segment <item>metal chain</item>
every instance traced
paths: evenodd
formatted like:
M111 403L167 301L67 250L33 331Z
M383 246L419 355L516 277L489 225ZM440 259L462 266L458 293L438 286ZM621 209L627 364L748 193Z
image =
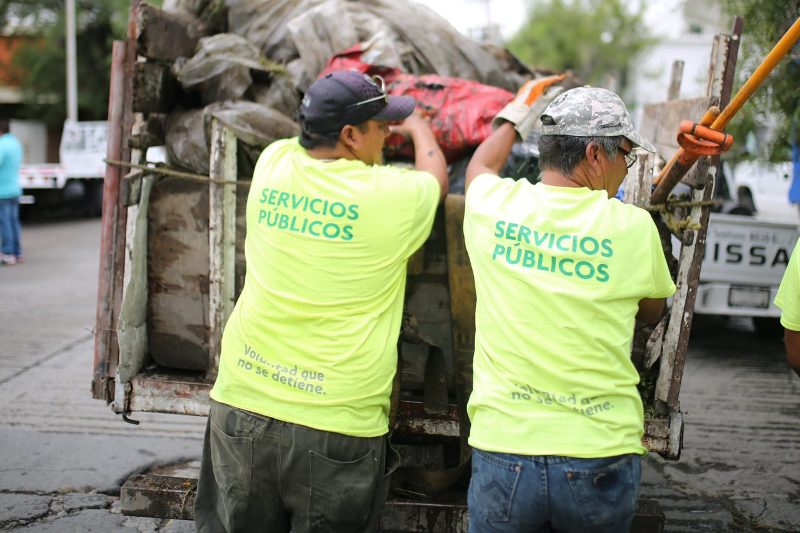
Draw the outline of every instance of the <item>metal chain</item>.
M667 202L658 204L654 204L642 207L644 209L650 212L658 212L665 213L670 212L678 208L684 208L712 206L717 204L716 200L685 201L677 201L667 200Z
M672 199L668 199L665 203L655 204L642 207L647 211L653 213L662 213L664 216L664 225L675 235L679 235L686 230L697 230L701 228L701 224L695 221L689 216L682 218L677 218L673 215L675 210L681 208L687 208L713 206L717 204L717 200L679 201Z

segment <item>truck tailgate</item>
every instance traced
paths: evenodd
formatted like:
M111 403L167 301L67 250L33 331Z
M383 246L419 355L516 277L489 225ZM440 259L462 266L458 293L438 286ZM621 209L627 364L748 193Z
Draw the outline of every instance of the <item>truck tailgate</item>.
M713 213L710 217L705 252L700 275L700 284L694 312L702 314L762 317L780 317L780 310L774 305L773 301L798 236L797 225L787 222L761 219L754 217Z
M710 216L706 245L706 252L701 271L701 282L726 282L734 284L755 285L779 285L798 235L797 225L785 222L763 220L759 218L715 213Z

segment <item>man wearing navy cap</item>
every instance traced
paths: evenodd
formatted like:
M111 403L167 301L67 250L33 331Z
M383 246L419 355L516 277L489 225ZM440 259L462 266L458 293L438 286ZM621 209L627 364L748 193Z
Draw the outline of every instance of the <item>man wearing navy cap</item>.
M245 284L223 334L218 377L213 388L195 507L197 531L325 531L374 531L387 491L386 459L389 401L397 360L397 341L401 322L407 259L428 239L438 202L446 195L448 182L444 157L426 121L414 113L414 98L388 96L382 78L341 70L320 78L308 89L298 111L301 137L277 141L265 149L256 166L247 203L245 252L247 268ZM415 170L382 165L384 139L392 130L409 136L415 145Z

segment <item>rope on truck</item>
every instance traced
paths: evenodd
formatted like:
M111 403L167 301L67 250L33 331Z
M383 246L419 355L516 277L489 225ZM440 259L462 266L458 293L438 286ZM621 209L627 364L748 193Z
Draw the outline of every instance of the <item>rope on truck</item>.
M215 179L205 175L175 170L165 166L161 166L153 167L145 165L109 159L102 160L109 165L138 169L145 171L149 174L155 174L163 176L201 182L208 182L225 185L250 186L251 180L233 180Z
M248 188L251 184L251 180L232 180L214 179L206 175L180 171L164 166L153 167L145 165L109 159L104 159L105 164L142 170L150 174L201 182L209 182L224 185L234 185ZM677 201L669 200L664 203L642 206L642 208L652 213L664 213L666 226L676 234L688 229L699 229L700 225L689 218L677 219L673 216L674 209L711 206L716 204L715 200L689 201Z

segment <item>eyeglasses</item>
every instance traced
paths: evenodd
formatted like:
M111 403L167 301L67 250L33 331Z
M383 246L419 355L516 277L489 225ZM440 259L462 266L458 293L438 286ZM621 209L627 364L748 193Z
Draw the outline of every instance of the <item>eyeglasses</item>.
M638 156L624 149L620 146L618 148L618 152L623 154L627 168L631 168L638 158Z
M345 111L355 107L382 100L388 104L388 95L386 91L385 81L381 75L375 75L371 77L377 87L378 85L381 92L380 95L349 105L344 108Z

